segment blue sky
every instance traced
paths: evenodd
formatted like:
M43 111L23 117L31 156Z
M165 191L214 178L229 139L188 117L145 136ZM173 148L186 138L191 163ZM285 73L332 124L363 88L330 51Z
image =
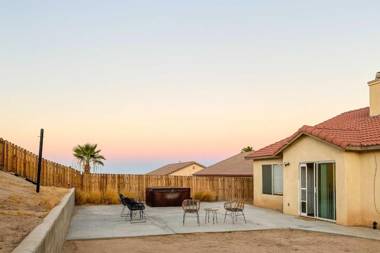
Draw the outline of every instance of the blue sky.
M29 149L36 151L38 129L43 126L46 130L45 157L68 164L75 164L70 152L74 145L86 142L98 143L108 158L104 170L141 173L170 162L196 160L207 165L238 152L242 146L250 145L259 148L288 135L304 124L314 124L345 111L368 106L368 89L365 84L380 70L380 35L378 31L380 2L374 1L91 1L2 1L0 11L0 82L2 97L0 104L3 123L0 127L1 136Z

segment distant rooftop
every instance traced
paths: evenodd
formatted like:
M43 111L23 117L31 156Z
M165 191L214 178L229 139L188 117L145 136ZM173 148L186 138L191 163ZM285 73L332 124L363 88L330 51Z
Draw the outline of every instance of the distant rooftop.
M148 173L146 174L149 175L155 175L160 176L165 175L169 175L186 167L196 164L200 166L205 168L205 166L198 163L194 161L189 161L187 162L180 162L176 163L168 164L159 168Z
M243 152L230 157L206 168L194 174L196 176L252 176L253 172L252 161L246 160L245 156L252 154L254 151L249 152Z

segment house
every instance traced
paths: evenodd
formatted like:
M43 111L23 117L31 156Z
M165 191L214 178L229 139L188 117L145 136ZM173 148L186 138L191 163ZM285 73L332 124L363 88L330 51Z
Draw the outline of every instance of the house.
M196 176L223 176L246 177L252 177L253 172L252 169L252 161L246 159L244 158L254 152L241 152L226 159L216 163L194 174Z
M369 107L346 112L314 126L304 126L292 135L279 141L254 152L245 158L253 160L254 186L254 205L281 210L285 214L305 216L334 222L345 225L355 225L372 226L373 222L380 223L380 71L374 80L369 82L370 103Z
M205 168L206 167L194 161L190 161L188 162L182 162L169 164L161 167L146 174L149 175L154 175L161 176L165 175L176 176L191 176L195 173Z

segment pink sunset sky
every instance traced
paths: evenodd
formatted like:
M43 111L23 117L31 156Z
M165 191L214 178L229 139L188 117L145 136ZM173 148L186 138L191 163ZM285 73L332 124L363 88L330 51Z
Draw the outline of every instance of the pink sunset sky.
M37 153L39 129L44 127L46 136L44 154L46 158L73 166L72 147L89 142L98 144L107 160L102 171L143 173L169 162L193 160L208 165L239 152L242 147L250 145L256 149L289 135L305 124L313 125L345 111L368 106L368 88L366 82L373 79L376 71L380 71L380 36L378 32L378 4L349 3L341 4L328 2L287 4L286 2L226 1L214 2L194 1L181 3L130 1L102 3L64 2L19 4L10 2L0 11L0 23L9 25L1 26L0 55L1 116L0 137Z

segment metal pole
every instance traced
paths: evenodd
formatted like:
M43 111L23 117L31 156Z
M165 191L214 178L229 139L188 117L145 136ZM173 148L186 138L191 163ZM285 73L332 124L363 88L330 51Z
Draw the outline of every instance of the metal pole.
M40 140L39 149L38 164L37 179L36 192L39 193L40 189L40 181L41 175L42 159L43 141L44 133L44 129L41 129L40 132Z

